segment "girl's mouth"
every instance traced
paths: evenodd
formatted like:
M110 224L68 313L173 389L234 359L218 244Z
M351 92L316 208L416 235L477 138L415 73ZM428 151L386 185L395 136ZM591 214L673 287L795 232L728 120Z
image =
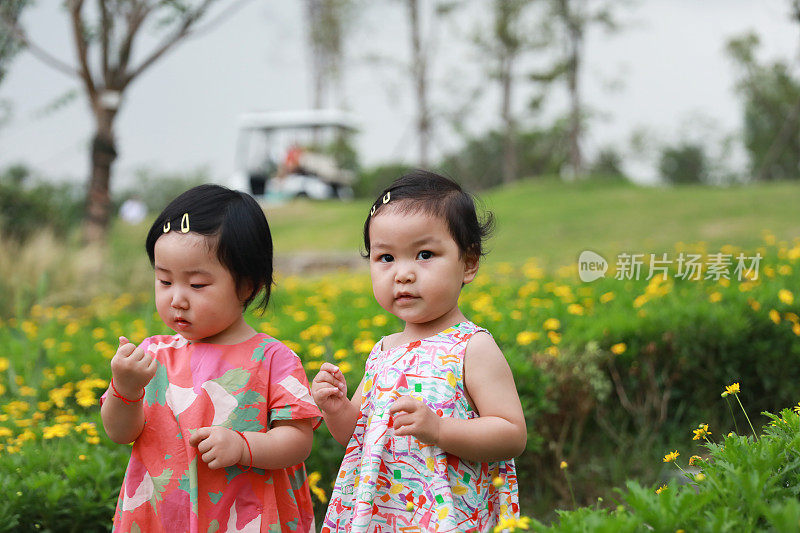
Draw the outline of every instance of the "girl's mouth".
M191 324L190 322L182 318L177 318L173 321L177 327L181 329L184 329L190 326Z

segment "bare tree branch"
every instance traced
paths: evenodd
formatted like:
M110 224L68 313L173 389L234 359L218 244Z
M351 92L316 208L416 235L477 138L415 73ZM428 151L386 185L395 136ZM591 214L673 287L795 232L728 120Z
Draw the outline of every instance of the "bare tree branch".
M73 77L80 78L80 73L76 68L62 61L49 53L30 40L22 28L14 21L8 19L4 16L0 15L0 24L4 25L11 35L33 55L46 64L59 71Z
M109 60L110 34L113 34L113 21L109 18L109 14L105 0L98 0L98 8L101 18L101 37L100 41L101 49L101 66L104 82L107 88L111 79Z
M78 59L80 65L79 69L80 76L86 87L89 98L92 103L96 102L97 98L97 90L88 62L88 44L85 33L85 29L81 15L83 7L83 0L70 0L67 5L70 15L73 28L73 37L75 42Z
M155 62L168 51L191 33L191 27L199 19L215 0L204 0L202 4L195 9L187 11L181 23L174 33L166 39L136 68L132 71L124 75L122 82L123 87L127 85Z
M136 2L133 8L127 18L127 29L126 34L119 49L118 60L115 71L117 77L114 81L115 86L122 88L125 86L123 73L127 71L134 41L141 25L152 9L152 6L147 5L146 3Z

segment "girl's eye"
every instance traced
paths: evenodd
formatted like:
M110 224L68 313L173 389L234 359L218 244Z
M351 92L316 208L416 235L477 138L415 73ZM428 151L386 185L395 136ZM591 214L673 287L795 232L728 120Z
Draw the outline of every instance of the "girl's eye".
M206 284L190 284L191 288L196 289L200 289L208 285Z
M425 260L430 259L433 257L433 253L431 251L423 250L424 251L420 251L417 255L417 258L420 259Z
M171 282L164 280L159 280L160 284L163 286L171 286Z
M378 257L378 261L381 262L387 262L385 263L391 262L394 260L393 256L389 254L383 254Z

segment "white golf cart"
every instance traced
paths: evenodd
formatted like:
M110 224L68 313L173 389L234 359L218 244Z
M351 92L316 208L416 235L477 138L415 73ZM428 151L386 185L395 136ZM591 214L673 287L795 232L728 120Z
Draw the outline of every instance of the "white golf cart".
M234 187L245 190L258 197L276 200L300 197L315 199L352 199L352 184L354 180L355 154L350 147L349 136L357 131L356 121L349 113L334 109L269 112L250 112L240 116Z

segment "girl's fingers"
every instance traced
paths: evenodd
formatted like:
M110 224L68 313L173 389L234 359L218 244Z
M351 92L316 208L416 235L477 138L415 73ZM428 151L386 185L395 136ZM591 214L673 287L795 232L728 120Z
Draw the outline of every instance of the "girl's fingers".
M317 390L316 395L317 397L317 401L321 402L329 399L334 397L338 397L343 396L341 392L338 388L332 387L326 387Z
M212 450L208 452L204 453L201 457L202 460L209 465L210 468L214 468L210 464L216 459L215 455Z
M331 374L327 372L323 373L322 372L314 378L314 382L318 384L327 384L338 389L343 392L346 392L346 383L342 380L337 379L336 377Z
M343 375L338 367L338 366L331 364L333 363L325 362L321 365L319 375L324 372L334 377L335 379L339 379L343 378Z
M393 401L389 409L389 413L392 414L402 411L409 412L413 412L418 407L419 403L418 401L408 396L401 396Z
M190 436L189 440L189 444L193 446L197 446L200 442L206 439L210 434L210 427L204 427L197 430Z

